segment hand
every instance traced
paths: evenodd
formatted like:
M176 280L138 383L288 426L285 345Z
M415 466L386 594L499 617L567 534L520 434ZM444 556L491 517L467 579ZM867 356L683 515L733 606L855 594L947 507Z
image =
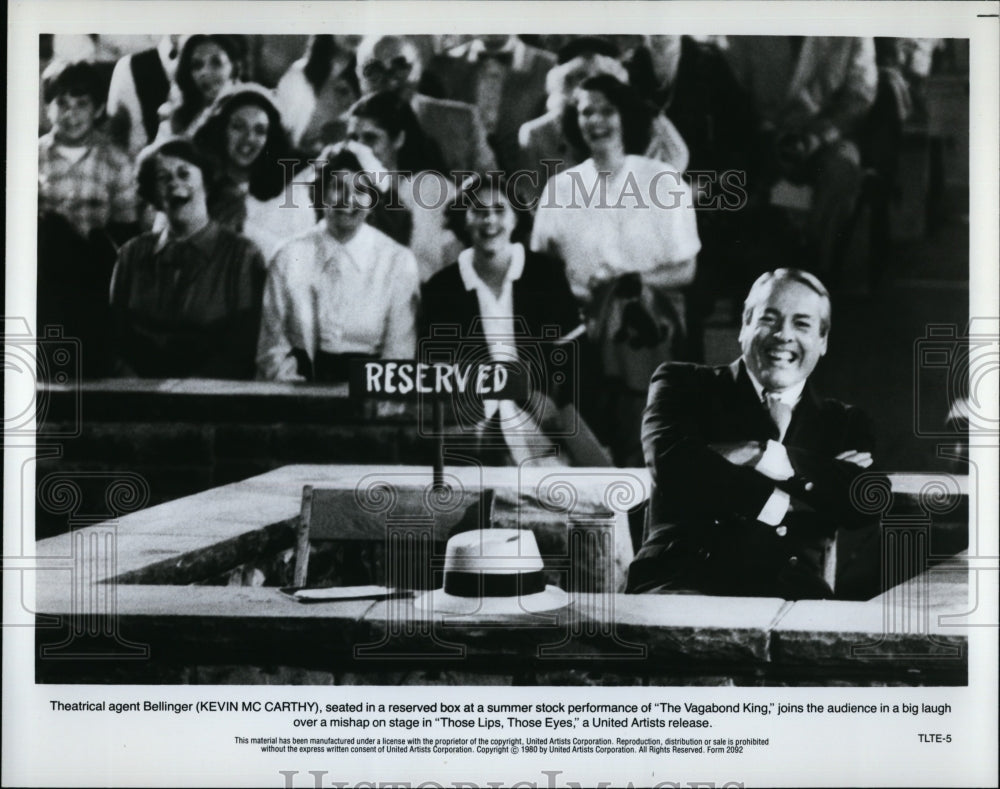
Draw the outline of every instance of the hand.
M837 455L835 459L851 463L862 468L869 468L873 463L873 459L870 452L861 452L854 450L848 450Z
M763 455L764 447L761 442L751 441L711 444L710 448L734 465L751 467L755 466Z

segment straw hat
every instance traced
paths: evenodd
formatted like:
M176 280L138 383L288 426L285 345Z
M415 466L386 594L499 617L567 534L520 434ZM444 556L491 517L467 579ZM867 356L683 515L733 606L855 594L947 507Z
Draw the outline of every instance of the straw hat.
M545 584L544 567L534 535L530 530L500 528L466 531L452 536L447 543L444 570L444 586L421 596L413 602L416 607L424 611L457 614L501 615L550 611L567 606L568 600L566 592L558 587Z

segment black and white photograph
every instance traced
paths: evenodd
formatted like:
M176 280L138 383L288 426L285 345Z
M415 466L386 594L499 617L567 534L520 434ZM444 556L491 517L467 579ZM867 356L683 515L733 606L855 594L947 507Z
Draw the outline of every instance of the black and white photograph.
M8 24L8 197L4 329L4 785L491 786L997 785L997 467L1000 307L997 303L997 3L758 3L110 2L13 3Z

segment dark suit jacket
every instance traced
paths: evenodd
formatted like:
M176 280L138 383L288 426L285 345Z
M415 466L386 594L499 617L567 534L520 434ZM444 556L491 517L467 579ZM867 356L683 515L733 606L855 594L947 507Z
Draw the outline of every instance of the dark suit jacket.
M451 170L463 170L484 172L495 168L495 157L487 142L485 132L476 107L462 102L434 98L415 93L411 101L411 106L423 131L437 144L444 157L446 166Z
M653 376L642 431L645 458L654 480L646 538L630 569L627 591L691 591L707 594L783 597L787 599L830 597L832 592L822 579L822 547L838 527L857 528L872 522L851 505L850 486L863 469L834 457L845 450L872 451L873 440L868 419L857 409L834 400L819 400L807 384L783 442L796 475L790 480L776 483L750 467L735 466L709 447L714 444L777 439L779 434L765 406L761 404L741 360L730 366L712 367L675 363L663 364ZM786 535L756 519L777 485L791 495L792 507L784 519Z
M575 383L577 371L569 365L580 355L576 345L570 354L557 357L566 360L553 365L551 361L554 341L569 334L582 324L580 312L567 282L563 263L546 255L526 250L525 264L521 277L514 281L512 291L515 327L514 341L522 358L537 366L553 388L550 392L560 404L571 401L574 386L556 386L550 377L561 371L566 382ZM425 357L429 347L448 347L458 358L482 360L488 359L485 338L482 329L478 299L475 291L466 289L456 262L436 273L423 286L421 309L421 339L417 354Z
M522 124L542 114L545 110L547 73L557 62L555 55L535 47L525 46L524 57L518 68L510 67L503 82L497 120L497 126L490 139L501 169L511 171L517 168L519 160L518 131ZM469 44L466 43L434 58L427 68L441 83L445 97L475 105L480 64L469 56Z

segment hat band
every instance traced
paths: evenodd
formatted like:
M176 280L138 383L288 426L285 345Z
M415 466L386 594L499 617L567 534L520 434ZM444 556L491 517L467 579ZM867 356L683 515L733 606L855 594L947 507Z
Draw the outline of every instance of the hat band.
M495 574L452 571L445 574L444 591L448 594L460 597L514 597L544 592L546 587L543 570L510 574Z

